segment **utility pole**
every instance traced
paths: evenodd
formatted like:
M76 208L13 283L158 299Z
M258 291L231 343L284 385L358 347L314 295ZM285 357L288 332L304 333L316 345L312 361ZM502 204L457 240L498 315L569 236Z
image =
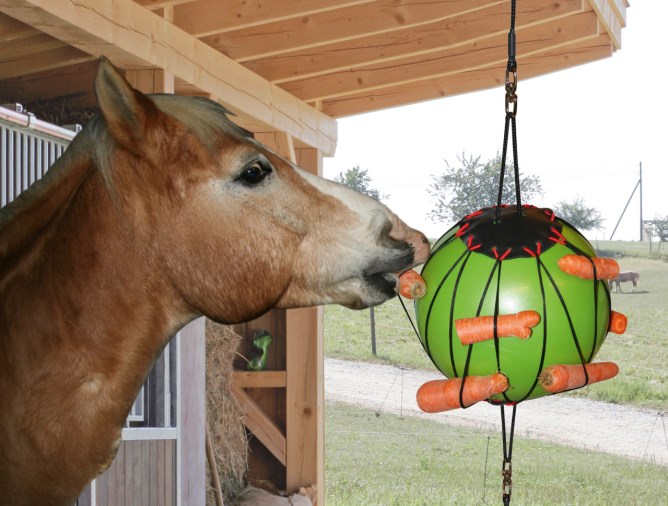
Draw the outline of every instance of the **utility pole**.
M640 218L640 239L641 243L643 239L643 204L642 181L642 160L639 163L639 184Z

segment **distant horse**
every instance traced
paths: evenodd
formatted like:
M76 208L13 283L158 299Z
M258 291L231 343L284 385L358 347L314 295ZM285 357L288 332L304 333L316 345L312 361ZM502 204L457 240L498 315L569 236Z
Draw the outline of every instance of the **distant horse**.
M301 170L260 144L226 118L226 111L212 100L164 95L146 96L137 91L104 59L99 66L95 87L102 116L88 124L43 179L0 212L0 505L70 505L89 481L108 467L118 448L123 423L155 357L174 333L201 314L224 324L249 320L274 307L284 308L332 303L358 308L378 304L395 295L397 273L427 259L429 246L424 235L406 226L383 205L359 193Z
M636 291L639 278L639 273L635 272L627 271L625 272L620 272L616 278L609 281L609 285L610 291L616 291L621 292L620 282L631 282L633 286L632 288L632 292ZM613 283L616 287L616 290L613 290Z

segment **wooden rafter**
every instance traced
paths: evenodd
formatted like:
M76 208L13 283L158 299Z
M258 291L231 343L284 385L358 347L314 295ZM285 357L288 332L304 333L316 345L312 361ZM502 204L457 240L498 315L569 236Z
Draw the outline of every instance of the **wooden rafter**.
M311 107L163 19L155 15L131 0L117 0L112 3L102 0L90 0L78 2L71 0L0 0L0 11L65 42L84 53L97 57L105 55L121 68L163 68L215 97L257 130L263 128L284 131L308 145L315 146L330 154L334 152L336 141L336 123Z

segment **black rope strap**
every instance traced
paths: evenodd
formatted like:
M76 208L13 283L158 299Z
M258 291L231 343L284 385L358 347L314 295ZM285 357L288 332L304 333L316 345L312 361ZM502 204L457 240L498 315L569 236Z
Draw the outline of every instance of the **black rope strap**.
M506 113L505 120L504 136L502 152L502 163L500 172L497 202L496 219L497 223L501 218L501 206L503 202L504 177L505 177L509 133L512 133L512 140L513 158L515 182L515 193L518 215L522 212L517 144L516 125L517 103L517 63L515 58L516 52L515 22L516 4L516 0L511 0L511 15L510 30L508 36L508 60L506 69L505 88L506 92L505 99L505 109Z
M514 438L515 422L517 404L512 405L512 412L510 429L509 434L507 434L506 423L506 417L504 405L501 405L502 445L503 443L503 456L504 456L502 469L503 485L503 492L502 496L504 505L507 506L510 504L512 489L512 454Z

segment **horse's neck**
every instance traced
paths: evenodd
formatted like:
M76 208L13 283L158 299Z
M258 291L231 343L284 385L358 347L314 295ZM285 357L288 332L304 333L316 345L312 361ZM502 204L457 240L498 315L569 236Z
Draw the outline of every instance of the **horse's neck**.
M98 395L88 409L94 417L96 399L114 399L114 403L104 407L110 417L121 423L152 361L169 336L182 322L175 310L175 297L160 272L162 267L154 264L146 238L124 219L125 215L112 201L99 175L93 173L76 189L76 196L68 199L66 205L51 217L30 241L31 247L15 253L11 272L6 273L1 292L0 310L11 329L9 335L0 336L0 348L13 356L14 379L28 382L39 379L53 383L55 395L63 402L80 394L80 386L90 384L95 391L105 389L108 395ZM35 400L47 404L49 400Z

